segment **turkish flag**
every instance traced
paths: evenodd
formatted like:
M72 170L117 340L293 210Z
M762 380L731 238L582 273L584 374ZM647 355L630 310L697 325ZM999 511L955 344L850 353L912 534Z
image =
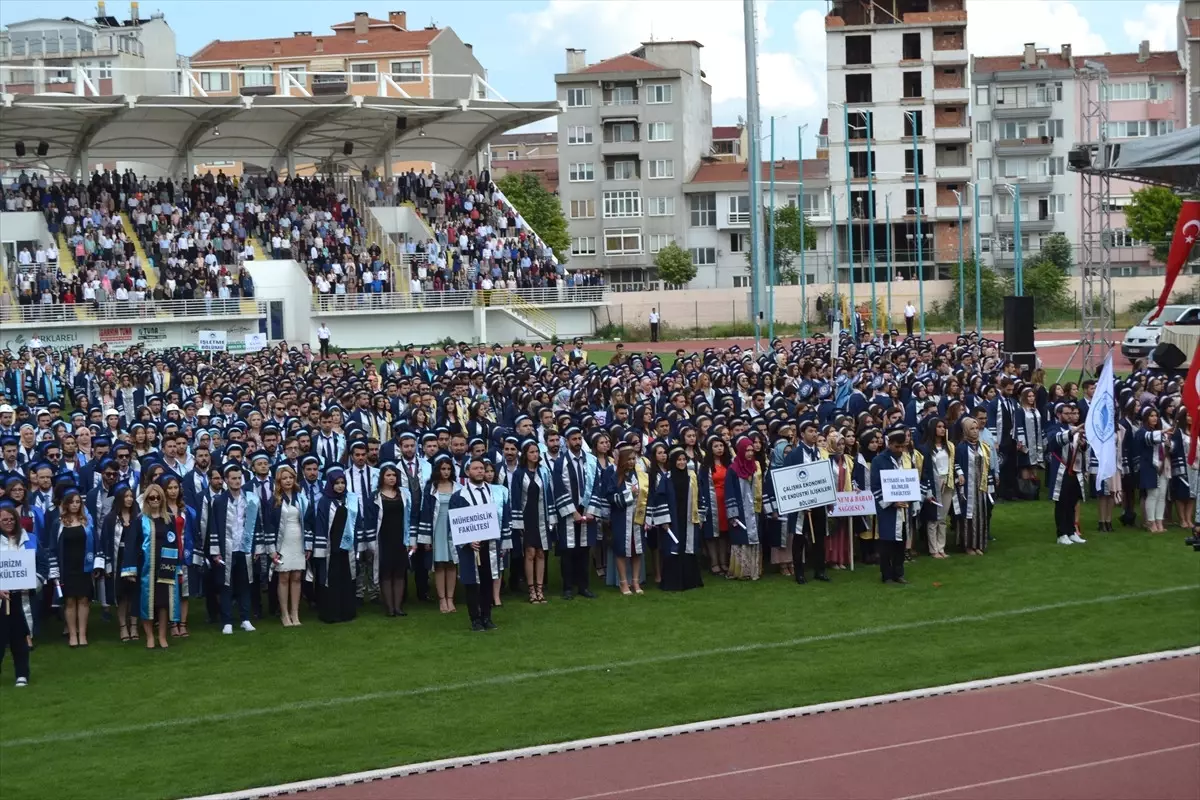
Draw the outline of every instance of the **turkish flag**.
M1200 341L1198 341L1191 365L1182 394L1183 403L1189 414L1191 442L1187 459L1189 464L1195 464L1197 456L1197 444L1200 439Z
M1178 276L1181 272L1196 242L1200 237L1200 200L1184 200L1178 217L1167 260L1165 284L1155 310L1149 318L1150 322L1157 318L1167 303L1169 295Z

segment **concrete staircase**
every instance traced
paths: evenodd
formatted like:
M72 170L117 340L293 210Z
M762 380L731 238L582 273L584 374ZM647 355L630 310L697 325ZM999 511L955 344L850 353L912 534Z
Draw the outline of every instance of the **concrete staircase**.
M152 292L159 284L158 268L149 259L136 234L136 230L127 212L121 210L120 215L125 232L133 243L135 252L145 271L148 291Z
M77 269L75 263L74 252L61 231L56 234L56 245L58 252L58 268L63 274L68 276L76 273Z

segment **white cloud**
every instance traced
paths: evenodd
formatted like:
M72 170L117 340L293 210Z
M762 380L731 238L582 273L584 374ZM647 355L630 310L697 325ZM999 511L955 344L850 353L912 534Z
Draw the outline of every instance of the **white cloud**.
M1093 54L1106 52L1110 49L1101 35L1095 31L1076 3L1065 0L1037 0L1017 3L994 0L967 0L968 22L967 42L971 54L979 56L1016 55L1022 52L1025 43L1033 41L1039 46L1057 50L1061 44L1070 43L1075 54ZM1093 4L1092 8L1097 8L1102 4Z
M1144 40L1149 40L1151 49L1160 51L1175 50L1177 43L1177 5L1162 3L1148 3L1141 7L1142 15L1141 19L1131 19L1124 22L1123 28L1130 41L1131 49L1136 47Z
M713 107L745 103L745 58L742 3L714 0L696 0L686 4L672 0L551 0L545 8L534 12L513 14L514 20L526 31L533 47L587 48L589 62L610 58L638 47L641 42L652 40L696 40L702 44L701 63L712 89ZM773 5L770 1L758 3L757 24L759 35L759 95L764 113L820 105L825 95L824 30L821 12L806 11L798 15L791 29L772 32L767 29L767 16Z

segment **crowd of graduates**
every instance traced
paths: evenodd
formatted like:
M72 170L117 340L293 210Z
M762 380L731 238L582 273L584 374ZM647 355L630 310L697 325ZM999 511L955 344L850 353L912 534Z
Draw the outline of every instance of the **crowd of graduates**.
M30 645L64 628L70 647L88 646L90 610L98 604L121 640L159 649L187 636L197 613L228 635L271 616L292 628L313 610L323 623L348 622L366 607L403 618L410 594L452 616L461 593L472 631L494 630L493 609L505 602L548 603L555 556L562 600L592 599L603 585L625 596L700 588L706 579L754 581L774 570L802 584L825 581L856 564L878 565L882 584L902 588L908 561L989 553L996 502L1034 500L1044 491L1054 503L1054 542L1084 545L1077 509L1085 496L1098 503L1099 532L1111 531L1117 508L1124 524L1162 533L1169 519L1185 528L1195 521L1196 470L1183 458L1194 432L1172 378L1143 368L1118 383L1114 395L1120 471L1096 488L1097 459L1083 432L1095 384L1045 385L1043 375L1003 358L998 343L971 335L945 345L893 333L873 339L774 341L760 353L718 347L669 357L618 350L607 364L591 363L582 341L552 349L454 346L386 349L377 357L322 359L285 343L249 355L133 350L25 348L0 360L0 552L35 551L40 588L0 594L0 646L14 654L19 685L28 681ZM840 517L827 505L786 513L777 500L773 471L828 461L839 492L872 493L871 513ZM472 505L494 510L498 537L456 545L451 513ZM882 490L886 471L917 470L921 499L894 503Z

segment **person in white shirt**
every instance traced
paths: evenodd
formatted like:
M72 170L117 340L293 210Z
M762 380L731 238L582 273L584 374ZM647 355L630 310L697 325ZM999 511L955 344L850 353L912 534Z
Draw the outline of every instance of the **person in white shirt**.
M659 342L659 332L660 318L655 307L652 309L649 315L649 323L651 338L651 342Z
M323 321L318 329L317 333L320 349L320 357L324 359L329 357L329 352L331 336L331 331Z
M907 301L904 310L907 335L909 337L913 336L914 325L914 321L917 311L916 307L909 301Z

